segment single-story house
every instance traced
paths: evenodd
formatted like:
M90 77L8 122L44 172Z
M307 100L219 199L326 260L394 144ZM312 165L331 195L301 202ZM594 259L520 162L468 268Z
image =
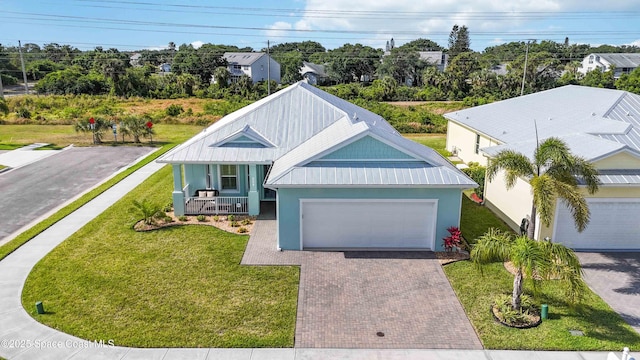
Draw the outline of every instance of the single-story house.
M586 56L581 63L581 67L577 70L584 75L588 72L599 68L602 72L609 71L612 67L614 70L614 78L617 79L623 74L628 74L640 66L640 53L593 53Z
M158 162L172 164L174 181L173 201L176 214L203 214L232 213L258 215L264 202L275 202L277 225L277 248L291 250L314 249L371 249L440 250L449 226L459 226L462 191L478 185L434 150L404 138L382 117L301 81L224 117L191 139L162 156Z
M586 229L581 233L576 231L573 219L567 207L560 202L556 203L554 219L550 227L543 227L538 220L537 239L549 238L579 250L640 250L640 157L640 96L624 91L569 85L563 87L445 114L448 121L447 148L465 162L478 162L486 166L489 158L504 149L511 149L531 157L536 147L536 127L540 141L552 136L562 139L570 148L573 154L580 156L593 163L599 171L600 190L592 196L585 192L591 213L591 219ZM532 201L531 189L527 179L519 179L512 190L506 190L503 174L499 174L493 181L485 184L485 204L495 210L514 230L518 228L523 218L530 218Z

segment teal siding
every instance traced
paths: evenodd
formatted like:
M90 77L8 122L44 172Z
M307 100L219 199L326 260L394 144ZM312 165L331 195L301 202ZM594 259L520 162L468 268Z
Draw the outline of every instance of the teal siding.
M345 146L329 154L326 155L321 159L332 160L377 159L413 159L415 158L407 154L381 142L369 136L363 138Z
M458 189L374 189L329 189L325 188L311 189L300 189L280 188L278 192L278 237L279 245L282 249L293 250L300 250L300 199L323 198L360 199L438 199L438 206L435 243L437 248L433 251L443 251L442 239L448 235L447 228L451 226L459 226L459 219L462 191Z
M193 192L197 190L206 188L206 165L198 164L184 164L184 171L185 183L190 185L191 194L187 194L187 196L194 196Z

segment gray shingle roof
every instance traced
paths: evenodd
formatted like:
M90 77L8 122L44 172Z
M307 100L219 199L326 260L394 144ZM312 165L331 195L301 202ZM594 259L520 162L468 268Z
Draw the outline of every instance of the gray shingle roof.
M235 64L244 66L246 65L250 65L261 57L267 54L260 52L227 52L223 54L223 58L230 64Z
M503 149L511 149L531 156L535 148L535 126L537 126L540 141L552 136L560 138L565 141L573 153L591 161L598 160L619 152L625 151L640 157L640 96L624 91L570 85L562 87L446 114L444 116L454 122L470 128L495 140L501 145L481 149L490 156Z
M273 164L266 184L274 186L301 184L312 174L319 174L316 178L308 178L311 184L315 184L314 179L325 179L328 185L382 185L375 176L349 177L350 181L340 184L336 183L336 177L330 179L324 175L322 167L308 165L327 153L338 149L365 136L371 136L415 158L398 162L397 177L385 185L449 186L471 188L477 185L434 150L402 137L391 125L378 115L300 81L289 87L226 116L186 142L162 156L158 161L172 164L251 163ZM359 165L352 167L339 166L339 172L354 174L380 172L389 168L390 163L383 166L364 165L359 161L353 161ZM241 136L242 144L256 140L256 146L225 146ZM328 168L337 168L328 163ZM421 164L416 168L412 167L416 164Z

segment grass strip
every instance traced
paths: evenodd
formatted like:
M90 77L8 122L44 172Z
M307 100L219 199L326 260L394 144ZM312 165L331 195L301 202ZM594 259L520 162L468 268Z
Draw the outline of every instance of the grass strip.
M158 150L151 154L141 161L128 168L99 186L85 194L46 219L20 234L15 238L0 247L0 260L3 259L21 246L36 236L68 215L95 198L137 170L151 162L178 144L176 143L171 143L163 146Z

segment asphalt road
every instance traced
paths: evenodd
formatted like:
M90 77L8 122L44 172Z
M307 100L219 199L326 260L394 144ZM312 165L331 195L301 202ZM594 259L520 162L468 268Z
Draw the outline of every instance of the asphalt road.
M139 157L148 153L153 149L147 147L103 147L73 148L20 168L0 174L0 193L2 197L0 204L0 240L16 231L72 198L95 185L122 167L126 166Z

